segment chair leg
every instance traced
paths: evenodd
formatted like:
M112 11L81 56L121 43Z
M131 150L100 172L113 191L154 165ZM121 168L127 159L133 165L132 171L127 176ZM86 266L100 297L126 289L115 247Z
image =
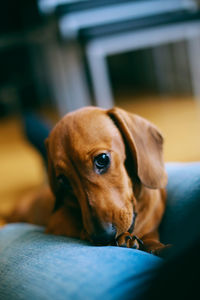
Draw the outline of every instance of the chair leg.
M174 91L174 79L173 72L172 59L170 46L168 44L165 44L161 45L157 46L159 47L154 47L152 52L153 54L153 58L155 66L155 71L159 93L164 94L168 94Z
M200 101L200 36L194 36L196 37L192 37L187 40L187 46L189 63L191 79L192 88L193 92L194 98Z
M89 93L85 76L81 62L80 53L78 48L76 44L64 45L59 45L57 41L54 43L48 44L46 47L48 59L48 65L50 81L52 86L53 96L57 104L58 110L61 116L68 112L79 108L84 106L91 105Z
M96 47L92 47L88 46L86 50L86 52L91 78L94 91L96 105L105 108L109 108L113 107L114 103L112 92L109 75L108 72L108 67L106 57L104 54L100 53Z

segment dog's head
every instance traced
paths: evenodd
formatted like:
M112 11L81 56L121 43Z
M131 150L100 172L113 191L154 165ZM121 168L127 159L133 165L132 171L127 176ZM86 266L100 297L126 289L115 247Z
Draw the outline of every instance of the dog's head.
M154 189L164 187L167 181L167 176L164 169L164 165L162 157L162 149L163 139L156 127L146 120L136 115L130 114L119 108L115 108L108 110L92 107L88 107L68 114L59 122L52 131L47 141L49 168L49 177L52 190L56 197L56 208L62 205L70 205L79 207L81 211L83 226L88 235L93 242L99 244L108 244L118 236L124 232L131 230L133 226L136 208L136 203L135 194L139 191L141 184Z

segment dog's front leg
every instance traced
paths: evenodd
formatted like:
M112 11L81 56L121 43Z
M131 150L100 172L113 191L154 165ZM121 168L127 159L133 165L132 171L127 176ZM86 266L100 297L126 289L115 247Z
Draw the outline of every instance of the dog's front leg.
M143 245L142 250L146 251L147 252L151 253L158 256L165 256L165 254L170 247L171 249L172 245L170 244L166 244L166 245L160 242L159 240L157 231L155 232L149 233L142 237Z
M83 239L82 233L83 231L82 220L80 214L80 212L76 209L63 207L59 209L50 217L45 233L65 236L79 238Z

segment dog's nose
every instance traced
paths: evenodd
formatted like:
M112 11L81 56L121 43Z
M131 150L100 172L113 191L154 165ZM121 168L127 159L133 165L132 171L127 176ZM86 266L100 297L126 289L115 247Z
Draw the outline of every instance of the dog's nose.
M91 238L92 242L96 245L107 245L111 243L115 240L116 233L117 231L114 225L110 223L108 223L101 226L100 225L96 227L94 232L91 236Z

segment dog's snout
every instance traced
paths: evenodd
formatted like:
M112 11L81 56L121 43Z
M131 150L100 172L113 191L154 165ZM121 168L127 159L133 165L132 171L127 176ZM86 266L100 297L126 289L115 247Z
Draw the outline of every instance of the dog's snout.
M99 225L95 228L93 229L95 230L91 237L92 242L96 245L107 245L111 243L115 240L117 230L116 229L114 225L110 223L108 223L101 226Z

